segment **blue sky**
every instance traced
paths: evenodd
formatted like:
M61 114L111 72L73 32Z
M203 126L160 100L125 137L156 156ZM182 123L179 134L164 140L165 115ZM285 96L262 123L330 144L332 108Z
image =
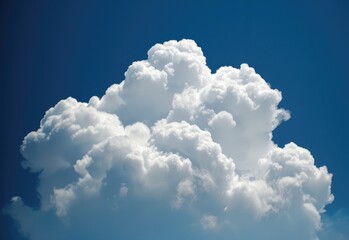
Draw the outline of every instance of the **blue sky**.
M334 202L326 207L328 216L333 216L337 211L348 212L349 206L348 170L349 165L346 151L348 143L349 102L347 98L347 90L349 86L348 62L349 50L349 4L344 1L209 1L129 1L125 2L69 1L52 2L40 1L1 1L0 69L2 113L1 156L1 206L7 205L12 197L19 195L28 206L38 207L39 201L35 188L38 176L22 169L20 163L23 159L18 149L26 134L37 129L45 111L62 99L72 96L81 101L88 101L91 96L101 96L111 84L121 82L128 67L134 61L144 59L149 48L155 44L169 40L194 39L203 50L209 68L214 72L222 65L239 67L241 63L248 63L273 87L282 91L283 99L280 106L291 111L291 119L278 127L273 133L275 142L281 146L291 141L310 150L318 166L326 165L333 175L332 190L335 197ZM8 216L1 216L1 223L5 230L1 233L3 239L20 239L13 223Z

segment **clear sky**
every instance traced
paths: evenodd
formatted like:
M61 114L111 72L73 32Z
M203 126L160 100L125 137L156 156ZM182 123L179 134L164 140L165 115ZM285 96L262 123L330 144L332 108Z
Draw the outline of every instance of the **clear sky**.
M87 102L92 95L101 96L111 84L121 82L128 67L133 61L144 59L149 48L155 44L170 40L193 39L202 48L209 68L214 72L222 65L239 67L241 63L249 63L272 87L282 91L283 99L280 106L291 111L291 119L280 125L274 132L274 141L280 146L292 141L310 150L318 166L326 165L333 175L332 190L336 200L326 208L329 216L340 210L348 213L349 206L348 169L349 102L348 98L349 78L348 67L349 45L349 3L343 0L325 1L243 1L236 1L47 1L1 1L0 6L0 68L2 113L1 118L1 207L9 203L11 197L19 195L28 206L37 207L39 202L35 188L38 176L23 170L19 163L24 159L18 151L23 139L29 132L37 129L45 111L62 99L72 96L78 100ZM21 239L9 217L1 215L2 239Z

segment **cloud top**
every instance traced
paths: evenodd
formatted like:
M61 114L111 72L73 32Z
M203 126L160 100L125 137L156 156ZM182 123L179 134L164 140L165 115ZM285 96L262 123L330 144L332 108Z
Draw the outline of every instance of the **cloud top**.
M292 143L280 148L272 141L272 131L284 120L288 120L290 116L286 110L277 107L282 98L280 91L274 89L247 64L242 64L240 68L222 67L214 73L209 69L202 51L192 39L155 44L148 52L148 59L132 63L126 72L124 82L110 86L101 98L93 96L88 103L79 102L73 98L64 99L47 111L40 123L40 128L26 136L20 149L25 159L24 166L34 172L40 172L38 191L40 195L41 208L35 210L25 205L19 197L15 197L5 211L19 223L21 233L32 240L45 239L48 235L55 239L97 239L102 233L105 239L125 238L130 239L194 239L317 239L317 232L321 227L321 215L326 205L333 201L331 190L331 175L325 166L317 168L309 151Z

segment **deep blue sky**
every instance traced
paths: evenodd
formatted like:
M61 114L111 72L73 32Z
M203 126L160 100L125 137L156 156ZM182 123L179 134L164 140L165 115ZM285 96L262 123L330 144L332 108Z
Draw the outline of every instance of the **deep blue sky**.
M236 67L245 62L252 66L272 87L283 91L282 106L290 110L292 114L291 120L282 124L274 133L274 140L280 145L293 141L311 151L315 158L317 166L326 165L334 175L332 187L335 198L334 203L327 208L329 215L340 209L349 209L348 163L349 109L348 91L349 85L349 2L342 0L242 1L113 1L10 1L0 2L0 64L1 96L1 207L8 203L12 196L20 195L27 204L37 207L38 201L35 191L36 176L20 168L21 157L19 147L23 138L29 131L36 130L46 110L62 99L71 96L85 102L93 95L101 96L110 84L123 80L123 74L133 61L145 59L147 50L154 44L172 39L193 38L203 50L209 66L213 72L222 65L231 65ZM2 239L16 239L15 228L8 217L1 216Z

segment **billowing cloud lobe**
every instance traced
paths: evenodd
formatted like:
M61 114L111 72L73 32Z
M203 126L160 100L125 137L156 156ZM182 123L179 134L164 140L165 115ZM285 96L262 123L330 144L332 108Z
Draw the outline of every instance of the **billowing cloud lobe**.
M87 104L68 97L47 111L37 131L29 133L25 138L20 149L25 159L24 166L34 172L40 172L37 191L40 195L40 209L34 209L24 204L20 197L14 197L6 210L18 223L22 234L32 240L51 239L185 239L317 239L317 232L321 227L321 215L326 205L332 202L331 177L326 167L317 168L309 151L292 143L279 147L272 140L272 131L284 120L289 119L289 112L277 107L282 98L280 91L271 88L248 64L242 64L240 68L222 67L214 73L207 67L205 58L200 48L191 39L157 44L148 51L148 59L132 63L126 72L124 82L110 86L101 98L93 96Z

